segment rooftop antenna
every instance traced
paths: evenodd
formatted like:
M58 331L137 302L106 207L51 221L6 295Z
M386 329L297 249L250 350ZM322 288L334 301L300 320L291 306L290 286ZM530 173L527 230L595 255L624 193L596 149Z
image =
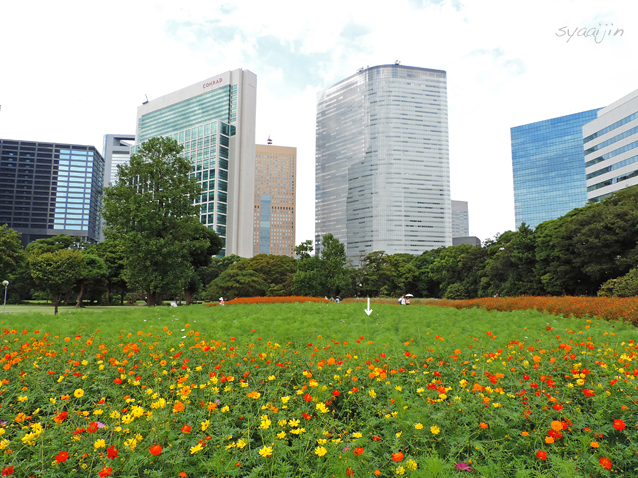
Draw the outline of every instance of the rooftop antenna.
M148 98L146 94L145 93L146 101L142 103L144 104L147 104L148 102Z
M267 145L268 143L268 145L272 145L272 141L270 137L270 135L268 135Z
M395 65L399 65L402 63L398 60L395 60Z

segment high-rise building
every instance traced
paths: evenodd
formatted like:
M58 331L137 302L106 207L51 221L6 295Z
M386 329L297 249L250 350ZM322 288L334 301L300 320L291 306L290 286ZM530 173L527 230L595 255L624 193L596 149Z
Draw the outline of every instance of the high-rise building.
M599 111L596 119L583 126L587 191L587 198L589 202L597 202L624 188L638 184L638 90L636 90Z
M587 197L582 136L583 126L596 118L597 109L591 110L511 128L511 137L516 229L524 222L531 227L535 227L542 222L558 218L575 208L585 206Z
M256 75L248 70L238 69L220 74L180 90L145 103L138 108L137 121L136 144L132 149L132 153L136 152L141 143L158 136L171 137L184 147L184 155L192 162L192 175L201 183L203 190L197 204L201 206L201 222L218 233L225 245L219 256L234 254L244 257L252 256L255 143L256 97Z
M85 145L6 140L0 138L0 222L21 233L23 246L40 238L46 238L64 233L72 236L76 236L87 242L95 242L99 240L101 227L100 210L104 171L104 160L95 147Z
M316 142L316 250L321 251L321 237L330 232L345 245L348 258L356 264L370 252L382 250L389 254L398 253L420 254L429 249L452 245L446 71L404 66L393 64L359 69L357 73L322 91L318 96Z
M469 236L469 220L468 203L465 201L460 201L452 200L451 203L452 236L453 238Z
M104 187L117 182L118 173L117 166L122 165L128 165L130 160L130 153L131 147L135 140L135 135L124 135L109 134L104 135L103 152L103 156L105 161L104 182Z
M269 137L268 144L255 146L255 180L253 254L267 254L286 255L294 258L295 236L296 174L296 147L273 146Z

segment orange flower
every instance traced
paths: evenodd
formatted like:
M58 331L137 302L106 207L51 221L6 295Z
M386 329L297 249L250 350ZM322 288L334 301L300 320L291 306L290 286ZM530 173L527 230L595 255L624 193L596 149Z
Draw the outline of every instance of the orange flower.
M536 454L536 455L539 460L545 461L547 458L547 453L540 450L538 450Z
M548 436L545 438L545 442L548 444L550 444L554 443L554 439L552 437Z
M179 477L184 478L188 477L187 476L187 473L182 471L182 472L179 473Z
M376 475L381 475L381 471L377 469L376 469L374 473Z
M348 467L345 472L345 473L347 477L351 477L354 476L354 471L349 467Z
M618 419L614 419L614 421L613 428L617 430L622 431L626 426L623 421L624 420Z
M599 461L602 467L606 469L610 469L612 465L610 460L608 458L604 457L601 457Z
M551 424L551 428L556 431L561 431L563 428L562 423L559 421L552 421Z
M159 455L162 451L162 447L160 445L156 444L157 445L152 445L150 448L150 453L155 456Z
M358 447L354 449L353 452L354 455L357 456L361 455L364 451L364 449L362 447Z
M592 442L591 441L590 446L594 448L598 448L599 447L599 443L597 442Z
M403 460L404 456L401 451L397 453L393 453L392 456L392 461L398 462Z
M526 431L524 431L520 434L523 436L529 436L529 433Z
M483 422L482 422L478 425L482 428L485 429L489 427L488 424L487 424Z
M181 429L182 432L185 433L190 433L191 431L191 427L188 425L184 425Z
M174 403L173 412L173 413L177 413L184 410L185 407L184 404L180 401L179 400Z

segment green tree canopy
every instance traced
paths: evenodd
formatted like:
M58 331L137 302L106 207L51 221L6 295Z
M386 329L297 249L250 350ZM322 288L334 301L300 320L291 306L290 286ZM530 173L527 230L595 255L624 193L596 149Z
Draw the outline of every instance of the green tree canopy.
M201 233L202 226L199 222L199 207L194 204L201 189L195 178L190 177L190 162L180 155L182 148L172 138L153 138L142 145L139 151L131 157L129 165L119 166L118 183L105 189L103 214L106 222L105 235L122 241L125 250L126 262L124 277L131 287L146 290L149 306L155 305L157 294L180 290L187 286L195 269L192 262L193 241L205 241L207 236Z
M38 287L50 295L55 308L54 314L58 314L58 307L62 296L72 291L77 281L81 279L84 271L85 263L85 259L83 253L78 250L63 249L53 252L47 252L40 254L31 254L29 257L29 265L32 276Z

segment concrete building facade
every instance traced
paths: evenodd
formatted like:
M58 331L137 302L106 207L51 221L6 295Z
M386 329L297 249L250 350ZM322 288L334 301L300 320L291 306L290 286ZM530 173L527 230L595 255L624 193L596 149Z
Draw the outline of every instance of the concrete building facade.
M345 245L347 256L355 265L370 252L382 250L389 254L400 253L420 254L426 250L452 245L446 71L393 64L365 68L318 94L316 141L316 251L320 253L322 236L330 232Z
M515 221L517 230L524 221L529 227L535 227L542 222L558 218L575 208L585 206L587 197L582 136L583 126L596 118L597 109L587 111L541 121L511 128L511 139L515 208Z
M255 145L255 182L253 231L253 256L259 254L267 254L286 255L294 258L296 223L296 161L297 151L295 147L276 146L272 145L269 138L268 145Z
M130 160L131 151L131 147L135 141L135 135L128 135L106 134L104 137L102 154L105 162L104 177L104 187L117 182L118 173L117 166L122 165L128 165Z
M234 254L244 257L251 257L253 248L253 223L256 99L257 76L248 70L238 69L222 73L175 92L145 103L138 108L137 118L136 144L132 150L133 154L148 139L159 136L171 137L184 147L184 155L192 162L192 174L202 186L203 192L198 202L201 208L200 222L219 233L225 245L219 256Z
M462 201L452 200L451 204L452 236L453 238L469 236L469 219L468 202Z
M586 173L587 197L588 202L597 202L608 197L618 190L638 184L638 90L636 90L597 112L597 118L582 127Z
M94 146L0 139L0 222L21 233L23 246L35 240L63 234L79 237L83 241L93 243L99 241L101 230L100 210L104 172L104 160Z

